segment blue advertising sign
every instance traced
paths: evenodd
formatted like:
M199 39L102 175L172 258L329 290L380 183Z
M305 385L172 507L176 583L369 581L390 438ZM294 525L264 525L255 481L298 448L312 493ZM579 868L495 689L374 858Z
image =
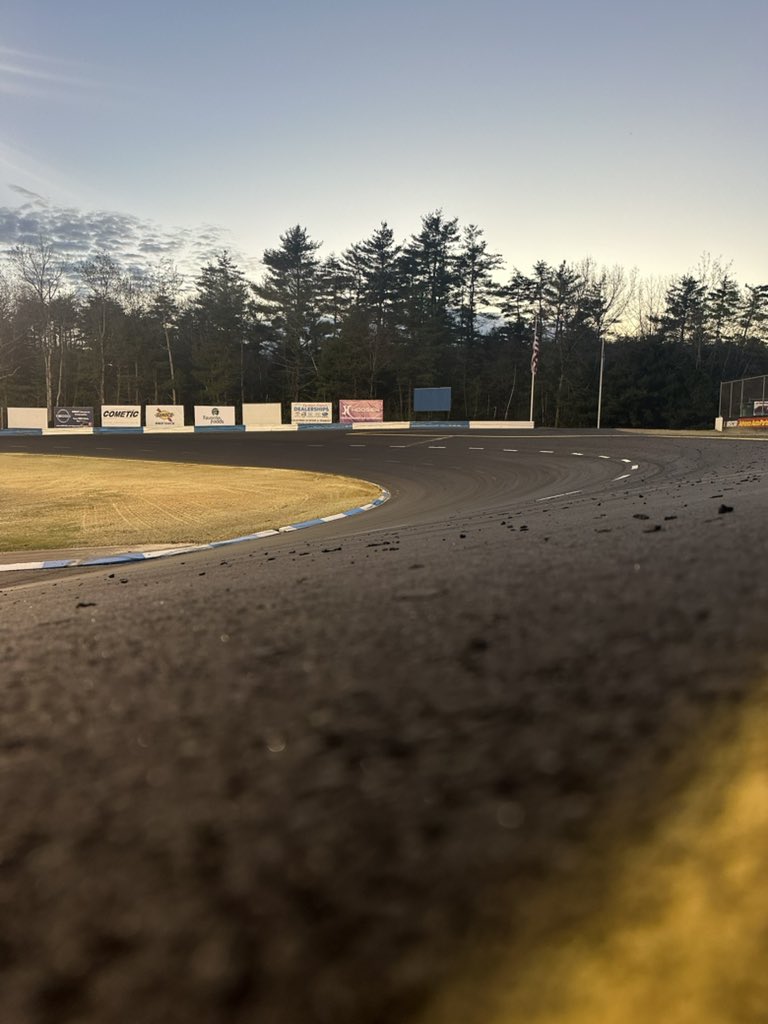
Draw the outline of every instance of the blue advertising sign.
M94 427L94 411L93 407L55 407L54 412L54 427Z
M451 387L441 387L437 388L414 388L413 397L413 408L415 412L433 412L444 411L449 412L451 408Z

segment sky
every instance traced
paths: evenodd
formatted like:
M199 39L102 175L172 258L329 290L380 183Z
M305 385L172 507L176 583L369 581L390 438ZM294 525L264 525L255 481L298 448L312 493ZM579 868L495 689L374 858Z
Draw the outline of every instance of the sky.
M115 6L100 0L4 0L0 39L0 249L46 231L82 254L106 246L130 262L166 256L198 265L226 246L256 278L261 255L292 225L302 224L327 256L365 238L386 220L400 242L419 230L422 216L435 210L483 229L490 249L504 256L506 270L528 270L536 260L575 262L590 256L599 266L637 267L642 275L665 277L694 270L705 254L727 266L740 284L768 283L767 0L293 0L226 0L204 5L182 0L139 0Z

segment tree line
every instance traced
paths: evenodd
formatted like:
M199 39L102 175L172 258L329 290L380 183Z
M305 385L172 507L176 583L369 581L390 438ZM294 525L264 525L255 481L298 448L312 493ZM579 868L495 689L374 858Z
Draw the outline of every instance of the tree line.
M490 250L482 230L435 211L423 216L419 230L400 243L386 223L339 254L320 257L320 246L301 225L289 228L262 256L263 275L251 282L228 251L215 252L189 287L171 261L127 274L114 254L102 250L77 263L68 262L46 238L7 251L0 267L0 406L43 406L135 403L222 404L374 397L384 399L386 419L410 419L413 387L452 386L454 417L476 419L528 419L531 353L536 322L541 332L534 419L543 426L595 426L601 358L604 362L602 426L711 427L721 380L768 373L768 285L740 285L719 261L704 258L696 271L665 279L642 279L621 267L599 267L589 258L578 263L537 261L529 271L505 270L501 257Z

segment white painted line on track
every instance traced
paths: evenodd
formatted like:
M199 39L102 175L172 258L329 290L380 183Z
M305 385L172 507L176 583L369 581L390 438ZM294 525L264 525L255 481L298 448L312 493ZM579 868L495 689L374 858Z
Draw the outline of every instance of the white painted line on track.
M583 453L581 452L572 452L571 455L574 456L583 456Z
M506 448L502 450L505 452L515 453L519 451L516 449L506 449Z
M389 445L390 448L394 448L403 449L407 447L406 445L402 444L398 444L394 445Z
M625 474L617 477L613 479L613 482L615 482L629 478L630 474Z
M611 458L610 456L604 455L599 455L598 458L607 460Z
M442 445L430 445L429 448L431 450L439 449L444 450L448 446Z
M367 446L364 444L349 444L348 447L357 448L363 448Z
M637 470L639 469L639 465L638 464L634 464L630 466L632 470Z
M539 453L544 454L554 454L554 450L539 450Z
M627 464L631 463L631 460L627 458L622 458L621 460L622 462Z
M484 447L477 447L469 446L468 450L473 451L485 451Z
M543 497L536 499L539 502L553 499L582 493L582 490L575 490L573 491L560 493Z

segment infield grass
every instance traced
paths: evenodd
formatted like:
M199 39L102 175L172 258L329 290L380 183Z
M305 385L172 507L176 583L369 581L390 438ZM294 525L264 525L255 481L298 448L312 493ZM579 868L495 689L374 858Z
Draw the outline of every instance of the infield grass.
M327 474L244 467L4 453L0 455L0 552L73 548L208 543L344 511L373 500L381 490L368 482Z

